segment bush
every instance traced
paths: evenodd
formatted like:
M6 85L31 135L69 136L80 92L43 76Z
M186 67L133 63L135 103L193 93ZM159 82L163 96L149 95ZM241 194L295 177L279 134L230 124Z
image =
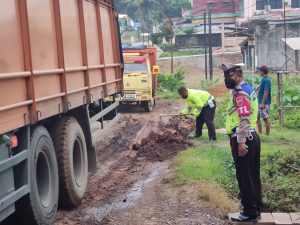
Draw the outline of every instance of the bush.
M171 51L172 50L172 46L169 44L163 44L158 47L160 47L162 51Z
M158 79L158 88L161 90L167 90L172 92L177 91L177 90L179 87L184 85L183 81L185 72L185 68L181 67L178 67L175 72L174 74L167 73L163 73L159 74Z
M195 27L189 27L187 28L186 28L182 31L186 34L189 35L195 33L196 33L196 31Z
M294 211L298 211L300 208L300 184L299 180L300 164L300 152L292 151L284 151L286 152L279 151L266 157L262 158L262 174L264 194L265 208L268 210L275 211L279 210L289 212Z
M216 114L215 119L215 124L217 128L221 128L225 127L226 117L228 113L230 110L230 102L232 101L230 96L228 92L221 101L217 102Z
M153 44L157 45L161 45L163 41L163 34L159 33L154 33L150 35L150 40L151 40Z
M158 75L158 95L163 98L172 98L170 99L178 98L177 90L180 86L184 86L184 82L183 82L185 71L186 71L184 67L178 67L175 72L174 74L168 73L162 73Z

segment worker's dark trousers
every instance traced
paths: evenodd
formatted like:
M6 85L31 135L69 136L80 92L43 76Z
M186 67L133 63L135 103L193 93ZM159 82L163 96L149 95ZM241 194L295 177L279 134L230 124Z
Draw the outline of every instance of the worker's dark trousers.
M196 119L196 135L202 135L202 132L203 124L206 123L208 129L209 139L216 139L216 136L214 122L214 118L216 107L216 103L215 105L212 109L208 106L203 107L201 112L199 116Z
M248 139L247 137L246 145L248 146L248 153L242 157L238 156L238 148L237 137L230 138L230 143L233 157L236 169L236 175L240 191L241 197L241 202L243 207L243 211L246 216L256 217L258 210L260 213L262 206L262 195L260 175L260 153L261 149L259 135L255 132L251 132L253 139L250 134Z

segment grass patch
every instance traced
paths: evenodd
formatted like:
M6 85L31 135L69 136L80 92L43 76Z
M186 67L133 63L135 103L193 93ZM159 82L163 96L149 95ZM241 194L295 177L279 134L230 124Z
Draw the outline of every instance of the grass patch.
M300 210L300 184L299 180L300 158L300 151L297 147L300 141L295 130L277 128L272 126L270 138L262 134L261 141L262 141L261 164L261 172L265 206L265 210L270 211L283 211L287 212ZM235 170L230 150L229 141L224 141L228 138L224 135L218 135L218 142L204 142L203 139L197 140L198 146L180 153L176 158L173 165L175 169L176 173L174 182L186 184L196 182L208 182L226 190L231 196L238 197L238 188L235 176ZM203 193L203 199L211 200L207 193Z
M225 214L234 211L232 210L236 210L236 204L235 202L228 194L224 189L217 185L209 182L203 182L198 184L199 188L199 198L212 204L217 208L218 208Z
M202 49L202 51L200 50L196 50L198 51L174 51L173 53L173 57L185 56L189 56L196 55L204 54ZM169 57L171 57L171 52L169 51L164 51L160 56L160 58Z
M180 99L180 97L177 92L173 92L168 90L158 90L156 94L156 98L159 100L160 99L165 99L176 100Z

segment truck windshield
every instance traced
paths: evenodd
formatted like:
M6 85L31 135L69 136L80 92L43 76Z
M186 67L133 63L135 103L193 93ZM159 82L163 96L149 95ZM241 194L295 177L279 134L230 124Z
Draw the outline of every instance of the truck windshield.
M146 63L142 63L144 64L124 64L124 73L131 73L135 72L144 73L148 73L148 68Z

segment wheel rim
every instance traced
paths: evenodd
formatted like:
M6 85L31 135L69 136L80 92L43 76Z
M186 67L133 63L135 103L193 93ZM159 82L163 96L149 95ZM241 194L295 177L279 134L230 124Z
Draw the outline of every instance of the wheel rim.
M83 160L84 160L82 144L79 138L77 137L74 143L73 154L73 168L75 181L78 186L82 186L83 180L83 164L84 164Z
M51 185L50 166L48 158L45 152L41 151L38 155L36 167L36 180L39 197L40 201L44 207L48 207L50 203L51 199L50 198L51 194L49 193L53 190L51 190Z

